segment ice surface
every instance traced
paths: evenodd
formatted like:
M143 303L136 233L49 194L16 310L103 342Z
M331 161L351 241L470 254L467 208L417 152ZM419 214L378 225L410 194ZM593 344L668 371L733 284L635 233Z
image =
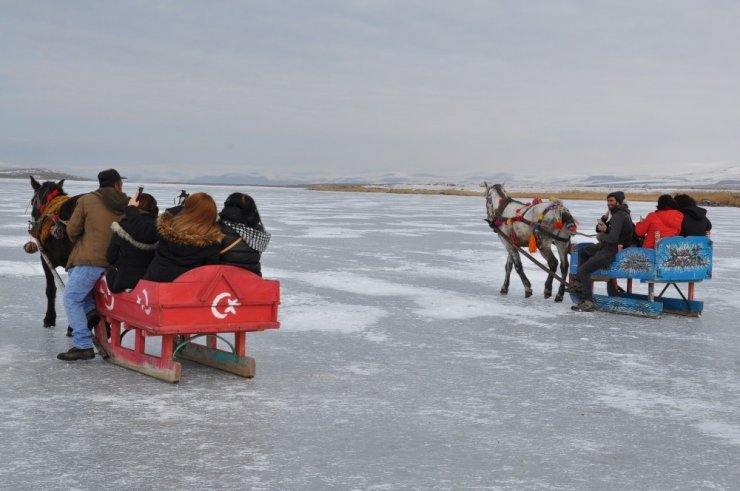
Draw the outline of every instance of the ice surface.
M665 317L658 320L571 311L568 300L560 305L541 297L545 275L532 265L525 266L536 293L527 300L515 274L507 297L499 295L505 259L503 247L483 221L485 209L483 197L324 193L296 189L250 188L273 239L263 259L264 276L282 280L281 329L248 336L248 352L257 359L257 376L250 381L184 361L182 383L173 386L96 359L75 364L56 361L55 354L69 348L61 299L57 329L41 328L45 305L43 275L38 256L22 251L30 186L28 181L1 179L0 184L0 334L3 342L0 351L0 488L13 489L737 489L740 476L740 338L737 323L740 306L737 283L740 209L715 207L708 211L714 224L714 279L696 286L696 297L706 302L702 318ZM567 203L588 233L604 209L603 201ZM147 184L146 189L166 208L182 186ZM201 186L188 191L210 191L219 203L236 188ZM68 192L90 191L90 183L67 182ZM636 202L633 213L644 216L655 206Z

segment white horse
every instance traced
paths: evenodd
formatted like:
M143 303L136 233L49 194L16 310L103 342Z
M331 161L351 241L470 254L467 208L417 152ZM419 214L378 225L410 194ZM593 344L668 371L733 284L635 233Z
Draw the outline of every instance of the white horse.
M521 260L519 246L527 247L533 238L536 247L545 259L551 273L545 283L544 298L550 298L552 294L553 275L559 262L550 248L555 244L559 257L561 277L566 278L569 264L568 259L571 236L576 232L577 222L568 209L559 200L546 202L536 199L529 203L525 203L512 199L505 191L502 184L489 185L484 182L486 189L486 206L489 225L496 231L508 253L505 280L499 293L508 294L511 270L515 268L522 281L525 291L525 297L529 297L533 294L531 284L524 272ZM565 284L561 283L554 301L562 302L565 291Z

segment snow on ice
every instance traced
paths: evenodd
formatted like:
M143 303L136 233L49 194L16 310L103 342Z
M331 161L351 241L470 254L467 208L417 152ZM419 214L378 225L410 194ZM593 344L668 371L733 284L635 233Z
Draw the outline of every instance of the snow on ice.
M257 359L257 376L250 381L184 361L182 383L174 386L104 362L62 363L54 356L69 347L61 298L57 301L59 317L56 329L41 328L45 305L43 275L38 256L23 253L25 213L31 190L27 180L1 179L0 184L0 332L3 342L0 352L0 487L11 489L559 489L737 489L740 474L740 336L737 330L740 209L714 207L708 211L714 224L714 279L697 286L697 297L705 301L705 313L698 319L665 316L658 320L571 311L567 300L560 305L541 297L545 275L532 265L525 266L536 294L525 300L519 279L513 276L509 296L500 296L505 260L503 247L483 221L485 209L483 197L332 193L276 188L241 188L254 196L273 239L263 259L264 275L282 281L281 329L248 335L248 352ZM573 201L567 204L589 233L606 203ZM166 208L182 186L147 183L146 188ZM210 191L219 203L236 188L193 186L188 191ZM93 183L68 182L69 193L89 191ZM644 216L654 205L635 202L633 213Z

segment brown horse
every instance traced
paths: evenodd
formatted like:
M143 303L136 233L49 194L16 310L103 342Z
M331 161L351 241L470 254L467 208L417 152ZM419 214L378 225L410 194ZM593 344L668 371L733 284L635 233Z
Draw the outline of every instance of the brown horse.
M46 284L47 309L43 322L44 327L51 327L56 325L56 316L55 301L57 290L54 278L55 268L66 266L73 244L64 232L64 223L70 219L79 196L69 197L63 189L64 179L58 182L48 181L39 183L33 176L29 176L34 193L32 200L32 220L29 227L29 233L37 240L42 257L41 263L45 274ZM68 336L70 331L68 327Z

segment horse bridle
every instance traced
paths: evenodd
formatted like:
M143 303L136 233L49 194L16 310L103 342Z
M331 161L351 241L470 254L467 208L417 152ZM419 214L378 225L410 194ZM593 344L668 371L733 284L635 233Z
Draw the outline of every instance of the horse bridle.
M491 218L494 220L502 218L504 209L510 204L513 203L524 205L526 204L512 198L501 188L499 184L495 184L488 189L487 198L491 198L491 190L495 189L499 196L499 206L494 210ZM537 225L538 231L539 232L544 234L555 240L566 242L570 242L570 237L565 238L545 229L540 222L534 222L523 217L534 205L530 205L519 215L521 218L520 222L528 225L533 228Z
M45 207L44 202L48 201L49 203L55 199L58 196L64 195L63 191L59 188L41 185L42 186L35 190L30 202L31 208L31 216L32 220L29 220L29 232L40 223L42 223L49 218L44 212ZM50 201L49 197L53 195L55 196Z
M494 210L491 218L496 219L502 217L503 212L508 205L512 203L524 204L510 197L498 184L495 184L488 189L488 198L491 198L491 190L496 189L499 196L499 202L498 207Z

